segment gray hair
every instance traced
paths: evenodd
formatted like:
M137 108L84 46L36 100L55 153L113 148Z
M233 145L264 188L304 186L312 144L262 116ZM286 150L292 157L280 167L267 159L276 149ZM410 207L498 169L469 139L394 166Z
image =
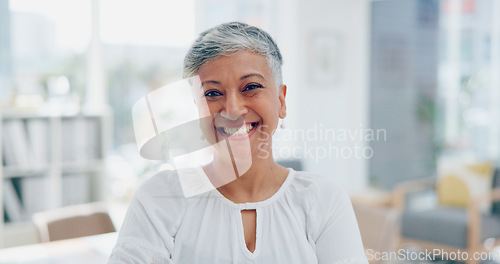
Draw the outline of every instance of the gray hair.
M231 55L242 50L248 50L262 55L267 58L268 65L274 77L278 88L282 83L282 75L281 68L283 61L281 54L277 46L269 34L261 29L241 22L228 22L215 27L201 33L188 52L185 57L184 62L183 74L185 79L196 75L202 65L221 56Z

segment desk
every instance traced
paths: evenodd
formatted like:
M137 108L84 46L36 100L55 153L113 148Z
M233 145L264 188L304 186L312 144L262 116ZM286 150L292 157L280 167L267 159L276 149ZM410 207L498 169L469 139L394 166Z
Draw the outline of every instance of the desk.
M117 239L118 233L103 234L79 238L55 241L55 242L37 244L18 247L8 248L0 250L0 264L88 264L106 264Z

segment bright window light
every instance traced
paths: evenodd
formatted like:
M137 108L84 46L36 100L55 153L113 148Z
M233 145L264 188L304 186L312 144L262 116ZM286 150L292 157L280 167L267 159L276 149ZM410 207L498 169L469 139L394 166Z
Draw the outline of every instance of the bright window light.
M103 0L101 3L101 32L102 40L106 43L123 43L139 45L170 46L186 46L191 43L195 35L194 16L194 0L175 1L169 0L165 1L149 0Z
M59 46L63 48L68 48L77 51L84 51L87 47L90 36L91 24L90 1L85 1L49 0L42 1L38 0L9 0L10 10L14 12L21 12L34 13L43 16L54 23L56 30L56 41Z

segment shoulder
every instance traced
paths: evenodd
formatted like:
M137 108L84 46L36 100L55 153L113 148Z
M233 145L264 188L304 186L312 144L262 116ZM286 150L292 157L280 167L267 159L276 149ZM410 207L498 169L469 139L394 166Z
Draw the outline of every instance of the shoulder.
M183 194L178 175L178 172L174 170L166 170L162 171L147 179L140 185L136 192L135 196L141 199L149 197L168 196L183 196Z
M342 200L348 198L347 193L343 187L330 177L309 172L301 171L294 171L294 179L291 188L298 192L302 192L304 194L308 197L313 199L325 202L333 201L341 199Z
M144 181L139 187L129 205L127 214L125 217L120 233L121 238L131 237L140 238L144 238L137 240L147 246L160 237L164 243L168 243L169 239L166 235L173 236L181 223L186 211L186 198L184 198L176 171L162 171ZM161 242L156 241L153 245L157 245Z
M307 172L295 172L292 188L296 192L292 196L300 197L299 200L306 210L310 230L315 230L312 232L318 234L324 227L330 219L335 218L342 214L351 207L350 199L348 194L342 186L333 179L325 176Z
M177 171L170 170L160 172L144 181L137 190L129 206L129 211L131 212L131 216L135 216L141 218L148 218L148 221L153 223L157 222L162 224L167 219L177 225L184 214L186 209L187 200L184 196L180 183Z
M110 259L110 263L123 263L132 261L135 263L165 263L170 257L169 253L173 248L174 242L174 238L185 213L186 204L176 171L162 171L144 181L137 190L130 204L122 226L119 235L113 254Z
M351 237L355 238L360 235L356 233L357 226L349 195L341 185L331 178L306 172L297 172L295 181L297 185L302 186L304 192L302 198L307 205L307 232L315 243L319 241L321 237L326 238L330 241L339 237ZM325 244L331 244L330 242Z

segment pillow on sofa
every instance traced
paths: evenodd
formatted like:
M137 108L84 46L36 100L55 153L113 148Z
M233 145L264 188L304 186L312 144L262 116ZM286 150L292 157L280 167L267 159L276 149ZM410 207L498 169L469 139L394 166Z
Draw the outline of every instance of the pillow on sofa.
M479 195L487 193L491 190L493 174L493 164L488 161L467 160L462 158L447 157L445 158L441 158L438 162L438 179L437 190L439 203L443 206L466 207L470 199ZM486 204L480 208L483 210L488 210L490 204Z

